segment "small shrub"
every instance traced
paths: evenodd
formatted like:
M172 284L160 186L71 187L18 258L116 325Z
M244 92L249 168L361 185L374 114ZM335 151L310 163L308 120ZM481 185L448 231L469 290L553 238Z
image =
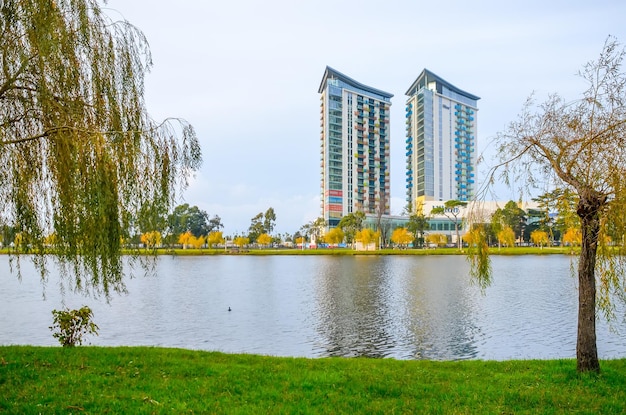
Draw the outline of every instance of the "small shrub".
M88 306L84 306L78 310L71 310L67 309L59 311L55 310L52 311L53 317L53 325L49 328L54 331L53 337L57 338L63 347L73 347L77 345L81 345L83 340L83 336L87 334L93 334L97 335L98 326L92 321L93 315L92 311Z

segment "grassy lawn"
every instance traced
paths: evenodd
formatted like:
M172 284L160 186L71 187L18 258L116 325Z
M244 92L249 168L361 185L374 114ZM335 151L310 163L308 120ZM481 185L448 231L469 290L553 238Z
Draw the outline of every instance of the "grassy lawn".
M489 362L481 361L446 362L329 358L320 359L280 358L251 355L236 355L175 349L130 347L112 348L82 347L71 349L52 347L0 346L0 413L39 414L59 413L90 414L114 413L135 414L148 413L305 414L355 414L406 414L425 413L448 414L573 414L613 414L626 412L626 359L602 361L602 375L577 375L574 360Z

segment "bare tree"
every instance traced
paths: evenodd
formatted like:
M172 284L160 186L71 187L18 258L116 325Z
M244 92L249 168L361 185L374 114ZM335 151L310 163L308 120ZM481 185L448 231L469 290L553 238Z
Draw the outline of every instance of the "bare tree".
M621 72L625 49L613 38L609 36L597 61L588 62L579 74L589 85L582 98L573 102L567 102L557 94L552 95L542 104L536 107L532 97L527 101L519 118L497 137L500 162L491 172L491 181L499 171L507 183L513 178L518 183L523 180L530 187L544 183L552 183L556 186L572 190L578 197L577 214L580 218L582 231L582 244L578 265L579 298L577 348L577 369L581 372L600 372L596 340L596 303L610 314L611 293L618 293L623 299L625 283L624 278L625 252L623 239L626 232L626 182L626 76ZM488 258L484 255L471 261L477 277L489 279L490 268L484 265ZM615 245L610 246L611 237Z
M319 244L318 239L322 237L325 227L326 229L327 224L326 220L322 217L318 217L318 218L302 226L300 230L303 235L308 235L311 241L315 240Z
M381 233L381 245L386 246L389 241L389 233L391 229L391 222L388 216L384 216L387 214L388 210L386 193L384 189L381 189L380 195L376 200L376 227L377 231Z
M466 207L468 203L464 201L454 200L450 200L445 202L444 206L434 207L431 211L431 215L443 215L450 219L454 224L456 236L456 241L458 249L460 250L462 246L462 242L459 233L459 216L461 212L460 209Z

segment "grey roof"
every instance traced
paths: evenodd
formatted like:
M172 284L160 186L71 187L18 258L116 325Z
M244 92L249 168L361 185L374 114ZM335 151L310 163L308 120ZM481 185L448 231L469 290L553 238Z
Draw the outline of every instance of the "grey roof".
M425 68L422 72L409 88L406 92L405 95L409 96L413 95L411 91L415 90L421 81L426 78L427 82L431 82L434 81L439 83L444 86L448 89L454 92L473 100L478 100L481 98L460 89L446 81L442 78Z
M321 83L319 88L318 93L322 93L329 78L335 78L339 79L347 84L359 89L365 90L384 97L389 99L393 97L393 94L374 88L368 86L358 82L355 80L328 66L327 66Z

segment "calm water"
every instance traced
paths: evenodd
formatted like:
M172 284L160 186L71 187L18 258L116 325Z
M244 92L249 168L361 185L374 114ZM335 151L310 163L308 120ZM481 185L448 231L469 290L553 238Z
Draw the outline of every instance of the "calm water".
M270 256L162 257L158 259L155 275L128 280L129 295L114 296L109 304L102 300L66 295L64 301L59 293L56 277L52 275L46 289L46 299L42 300L42 286L30 263L23 261L23 281L8 273L8 257L0 255L0 268L3 272L0 296L0 344L57 345L48 328L52 322L51 310L67 306L75 309L86 303L92 307L101 335L89 338L89 344L108 346L119 345L148 345L287 356L363 356L405 359L446 359L570 358L575 356L577 300L576 280L570 274L570 258L563 256L492 257L494 281L484 294L469 282L467 264L464 257L380 257ZM622 306L610 329L601 318L598 327L598 346L601 358L626 357L626 325Z

